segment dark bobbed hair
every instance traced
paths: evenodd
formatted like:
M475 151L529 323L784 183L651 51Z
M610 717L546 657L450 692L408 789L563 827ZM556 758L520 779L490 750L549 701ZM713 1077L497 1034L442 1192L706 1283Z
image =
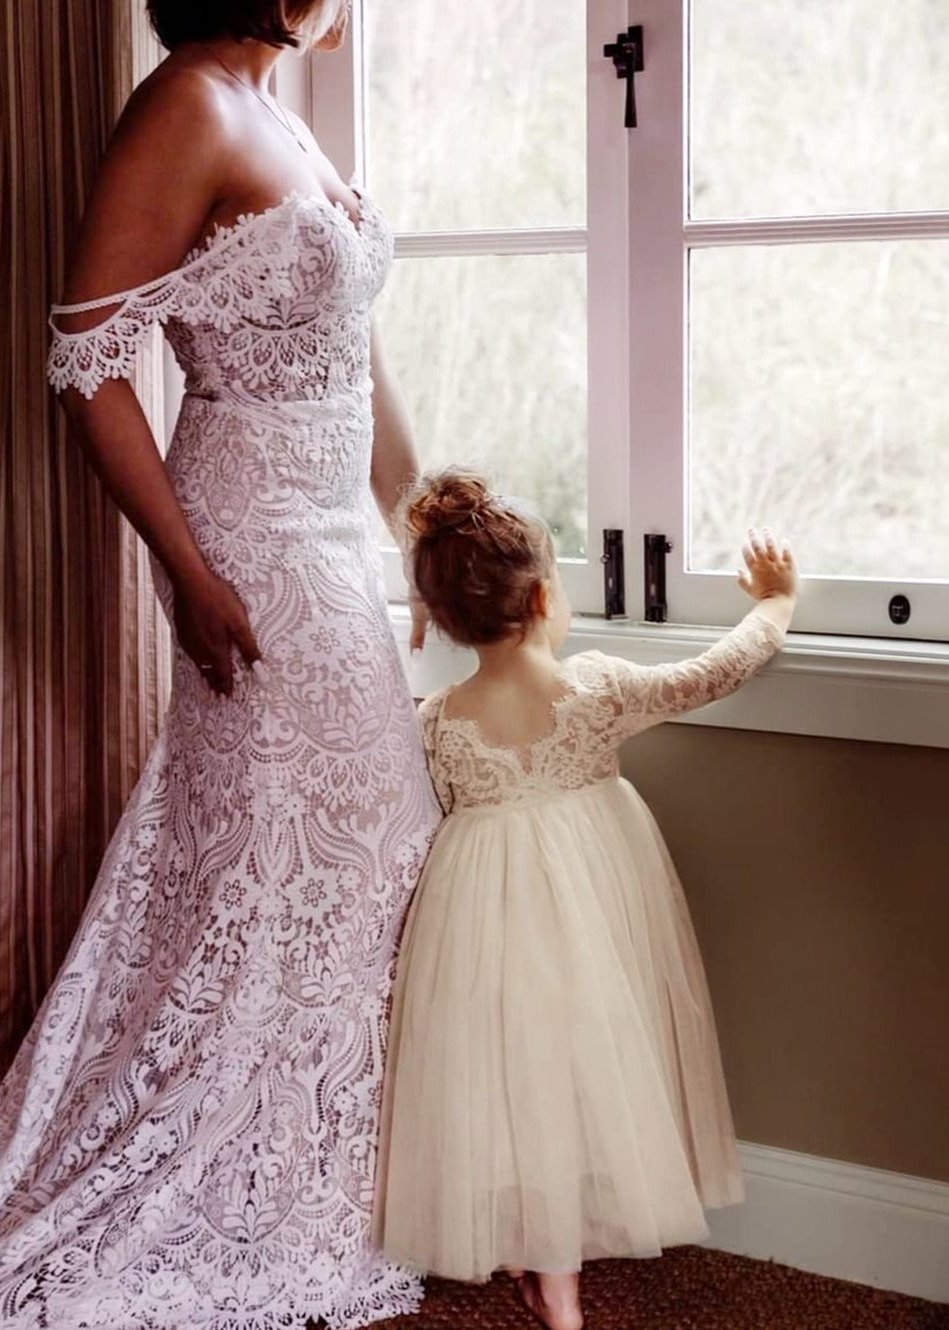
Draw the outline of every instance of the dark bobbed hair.
M277 46L299 46L299 39L294 29L325 0L147 0L147 11L152 26L163 46L169 51L186 42L229 38L240 41L255 40Z
M402 512L411 542L411 566L417 590L437 627L456 643L471 646L486 645L527 629L535 616L536 586L550 576L554 557L549 531L539 519L519 511L491 492L483 476L458 468L450 468L423 476L406 496Z

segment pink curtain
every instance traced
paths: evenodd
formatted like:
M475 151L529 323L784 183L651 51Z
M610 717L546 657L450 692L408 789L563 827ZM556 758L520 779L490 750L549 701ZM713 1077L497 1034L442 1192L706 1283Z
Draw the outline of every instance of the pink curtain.
M168 644L139 543L89 472L44 378L48 306L59 294L91 182L118 110L157 52L146 34L140 0L18 0L0 9L0 293L0 506L3 528L3 561L0 582L3 640L0 668L0 1068L6 1067L66 953L108 839L157 729L168 687ZM143 360L136 385L153 421L160 422L161 354L157 344Z

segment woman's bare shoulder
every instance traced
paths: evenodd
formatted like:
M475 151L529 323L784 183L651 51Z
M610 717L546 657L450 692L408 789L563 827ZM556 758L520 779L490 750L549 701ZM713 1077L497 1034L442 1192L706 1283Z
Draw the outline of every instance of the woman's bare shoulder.
M80 301L129 288L175 268L196 239L217 195L229 150L228 123L219 85L202 70L165 62L135 90L123 111L103 159L88 202L65 301Z
M167 164L186 167L192 158L207 160L225 144L229 125L226 109L226 95L220 80L209 70L201 66L177 64L168 58L137 86L129 98L117 124L105 158L126 157L130 152L141 160L144 148L151 148Z

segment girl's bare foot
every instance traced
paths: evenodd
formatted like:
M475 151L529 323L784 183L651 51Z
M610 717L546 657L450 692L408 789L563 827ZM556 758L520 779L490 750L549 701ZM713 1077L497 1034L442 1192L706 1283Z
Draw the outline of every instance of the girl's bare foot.
M583 1330L583 1317L579 1299L579 1277L577 1273L554 1275L527 1272L518 1282L519 1292L529 1311L550 1330Z

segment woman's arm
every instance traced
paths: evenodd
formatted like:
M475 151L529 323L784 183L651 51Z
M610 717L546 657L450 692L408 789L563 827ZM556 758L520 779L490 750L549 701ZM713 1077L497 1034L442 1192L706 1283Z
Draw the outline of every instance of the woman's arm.
M85 216L74 266L64 295L67 305L92 300L140 285L177 267L200 231L215 198L227 149L226 123L219 111L213 83L190 69L143 87L129 102L105 157ZM174 588L176 628L181 645L205 671L209 684L226 694L233 685L232 647L236 645L248 663L259 655L244 609L232 588L211 573L198 550L171 485L154 438L129 382L107 379L88 400L73 387L62 392L63 407L78 424L85 454L119 507L162 563ZM57 327L68 333L88 332L118 307L108 307L56 316Z
M414 483L420 471L405 403L397 382L386 364L377 327L373 322L371 338L371 365L373 384L372 398L374 429L371 474L372 491L379 510L407 563L406 534L398 517L398 508L406 488ZM412 650L420 649L424 643L428 614L421 600L415 594L409 569L406 565L412 623L410 646Z

